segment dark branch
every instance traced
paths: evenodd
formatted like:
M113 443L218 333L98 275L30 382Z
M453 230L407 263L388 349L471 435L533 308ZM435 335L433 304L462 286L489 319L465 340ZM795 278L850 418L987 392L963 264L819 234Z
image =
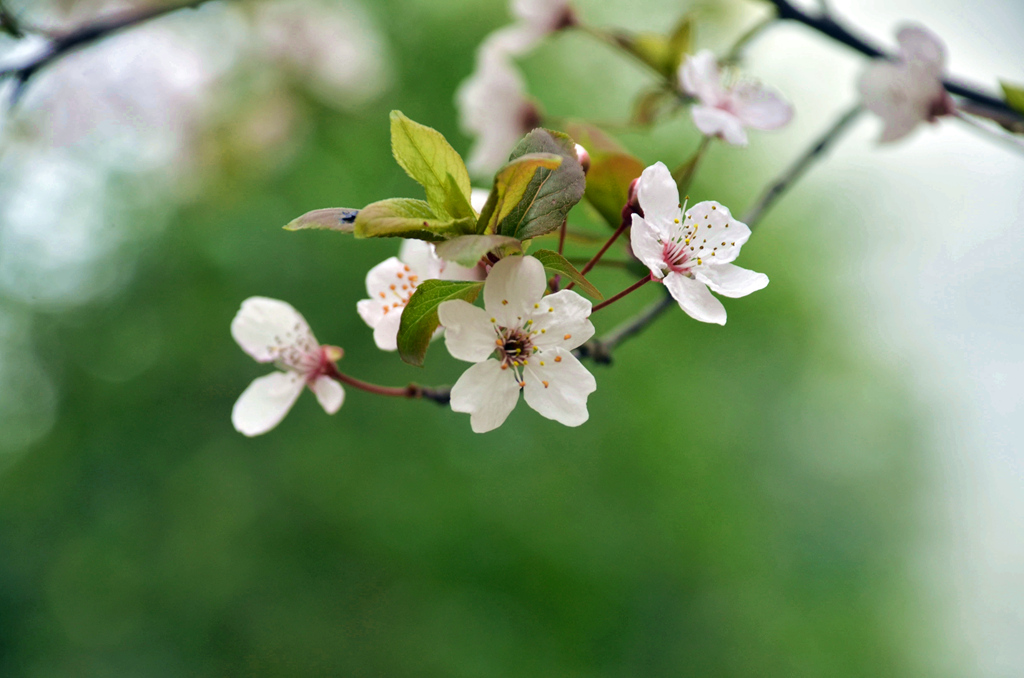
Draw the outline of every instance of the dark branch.
M890 58L889 54L836 21L832 16L824 13L813 15L807 13L792 5L789 0L769 0L775 5L779 19L787 19L799 22L867 56L874 58ZM980 88L955 78L946 78L943 83L948 92L973 102L994 114L1000 114L1024 123L1024 117L1006 104L1003 100L985 92Z

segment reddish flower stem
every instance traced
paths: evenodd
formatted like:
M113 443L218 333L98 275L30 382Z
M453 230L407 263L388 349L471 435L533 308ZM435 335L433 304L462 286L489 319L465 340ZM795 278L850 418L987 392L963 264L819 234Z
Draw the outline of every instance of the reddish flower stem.
M369 383L339 372L332 363L325 375L339 382L360 390L382 396L415 399L428 399L445 405L449 400L449 389L424 387L416 384L410 384L405 387L390 387Z
M632 212L624 209L622 222L618 228L609 239L584 267L580 272L584 276L596 265L611 246L631 223L631 216ZM571 289L575 284L573 281L564 289Z
M633 292L652 280L651 276L648 275L616 295L598 304L592 308L592 313L597 311L615 302Z
M567 218L565 221L564 219L560 231L558 247L558 253L563 254L567 231Z

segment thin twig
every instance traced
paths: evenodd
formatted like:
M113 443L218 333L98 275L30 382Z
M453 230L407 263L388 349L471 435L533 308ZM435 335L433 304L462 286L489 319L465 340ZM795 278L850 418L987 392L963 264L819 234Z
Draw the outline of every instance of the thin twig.
M183 9L195 8L211 0L189 0L176 5L120 13L116 15L87 23L61 35L52 38L49 47L43 54L24 65L0 71L0 79L13 78L17 84L11 103L17 101L32 78L39 72L71 53L121 31Z
M596 312L614 303L635 291L652 280L651 275L645 275L645 276L627 288L610 298L592 307L592 313Z
M768 187L742 220L753 230L764 215L773 205L804 173L816 161L822 158L831 145L845 132L863 111L859 104L847 111L801 156Z
M998 143L1006 144L1010 148L1020 153L1024 152L1024 139L1001 131L990 126L982 123L961 111L958 110L953 113L953 116L965 123L973 130L984 135L989 139Z
M850 29L836 21L832 15L824 12L817 15L811 15L794 6L789 0L768 0L775 5L780 19L790 19L803 24L867 56L874 58L891 58L885 51L857 35ZM1005 115L1024 123L1024 116L1017 112L1001 99L985 92L982 88L964 82L957 78L947 78L942 82L948 92L974 102L995 114Z

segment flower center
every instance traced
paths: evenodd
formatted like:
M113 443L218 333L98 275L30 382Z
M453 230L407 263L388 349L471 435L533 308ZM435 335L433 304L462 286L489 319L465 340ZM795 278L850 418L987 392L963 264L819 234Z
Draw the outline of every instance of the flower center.
M672 272L686 275L690 273L690 268L688 265L689 258L684 244L676 242L670 240L663 243L663 250L662 257L664 262L668 269Z
M530 335L522 329L498 327L498 338L496 342L503 366L517 367L523 365L534 350Z

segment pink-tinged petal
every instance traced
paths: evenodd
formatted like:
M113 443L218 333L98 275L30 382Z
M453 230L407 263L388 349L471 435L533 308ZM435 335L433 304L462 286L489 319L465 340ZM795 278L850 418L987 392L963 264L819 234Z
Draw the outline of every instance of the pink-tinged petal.
M433 245L427 242L415 239L403 239L399 252L398 258L411 269L412 274L416 276L421 280L438 278L443 267L443 262L435 253Z
M721 83L721 75L717 61L713 53L709 50L702 50L695 55L688 56L679 71L679 80L685 92L697 98L705 106L714 107L719 105L725 98L725 92Z
M404 310L404 306L397 308L391 308L378 322L373 328L373 333L374 341L378 348L385 351L393 351L397 350L397 337L401 321L401 316Z
M467 135L477 137L466 163L470 171L479 176L491 175L508 161L509 154L520 138L527 132L533 107L526 97L525 83L503 47L490 45L490 39L479 51L475 71L460 86L455 96L462 129ZM503 31L499 31L491 37L495 40Z
M886 143L895 141L909 134L917 125L928 119L934 98L944 96L941 82L938 78L903 64L896 64L882 60L876 60L865 71L858 82L858 86L864 106L882 119L884 126L881 142Z
M681 207L677 185L667 167L660 161L644 169L637 184L637 196L646 221L659 230L663 235L669 233L676 219L680 217Z
M702 265L728 263L736 260L742 246L746 243L751 234L749 227L732 216L728 208L715 201L703 201L688 209L684 223L688 226L692 224L695 228L690 238L690 261L695 262L699 259L698 267Z
M901 28L897 33L897 39L901 59L906 63L916 64L928 70L937 75L943 71L946 59L946 51L944 43L936 35L926 28L920 25L908 25Z
M256 436L267 432L277 426L291 408L305 385L305 376L295 372L276 372L256 379L246 388L234 405L232 412L232 422L236 430L247 436Z
M262 297L251 297L243 302L231 325L232 336L243 350L259 362L281 362L301 371L315 368L319 363L321 349L304 318L289 304L279 300Z
M779 93L772 89L753 83L740 83L731 91L730 108L745 126L761 130L774 130L782 127L789 123L793 116L793 108Z
M767 286L769 280L765 274L756 272L730 264L722 264L722 265L703 267L694 271L698 281L706 284L712 291L727 297L736 298L746 296Z
M324 410L329 414L334 415L340 408L344 400L344 390L340 383L329 377L325 376L320 376L310 386L310 388L316 396L318 401Z
M526 23L542 34L552 32L558 28L560 23L570 9L570 3L566 0L514 0L511 8L514 16Z
M480 362L486 360L496 349L497 336L490 318L484 310L463 300L449 300L438 305L438 314L441 325L445 328L445 342L450 354L457 359L472 362Z
M705 135L718 137L733 145L740 146L746 146L748 142L747 135L739 118L730 112L717 108L696 105L691 107L691 116L697 128Z
M724 325L726 321L726 312L724 307L718 299L714 297L703 283L680 274L670 273L663 281L672 296L689 316L699 321Z
M528 24L518 23L501 28L489 35L479 47L480 53L498 54L512 57L521 56L532 50L545 37L546 32Z
M497 428L506 420L518 401L520 387L512 370L508 369L503 370L498 360L487 360L472 366L466 370L453 387L451 393L451 407L453 411L471 414L471 429L477 433L483 433Z
M665 264L663 258L663 246L659 240L659 233L643 218L635 214L632 216L631 239L631 247L634 253L651 271L658 279L664 275Z
M592 374L574 357L570 351L563 348L554 348L541 352L542 360L531 360L524 374L524 396L528 405L543 416L568 426L578 426L586 422L589 417L587 402L588 395L596 390L596 382Z
M536 333L532 338L533 345L543 350L556 347L571 350L583 344L594 335L595 329L589 318L592 308L591 302L580 295L570 290L562 291L546 296L537 303L533 316L534 322L530 328L531 333Z
M505 327L520 327L533 311L533 305L541 299L547 286L543 265L536 258L529 256L511 256L501 260L492 267L484 287L484 300L487 313L496 319L498 325Z

